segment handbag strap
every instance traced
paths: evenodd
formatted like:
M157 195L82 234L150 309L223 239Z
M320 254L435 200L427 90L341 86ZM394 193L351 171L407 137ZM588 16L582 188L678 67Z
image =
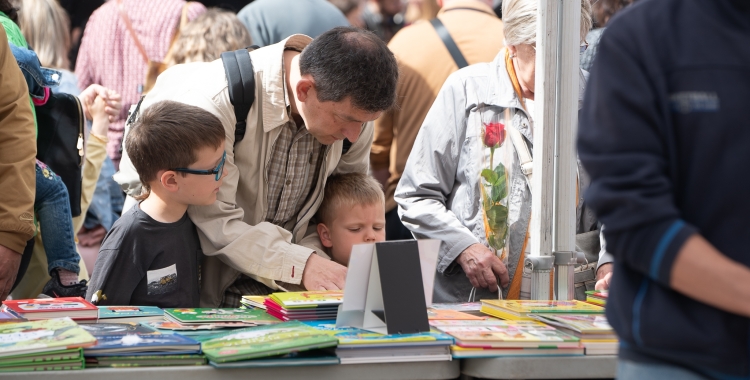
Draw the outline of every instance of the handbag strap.
M136 33L128 16L122 0L117 0L118 8L120 16L123 21L137 48L145 63L148 64L149 60L148 56L144 47L138 38Z
M468 63L461 52L453 39L448 31L443 24L438 18L433 18L430 22L436 31L439 36L455 62L459 69L466 67Z

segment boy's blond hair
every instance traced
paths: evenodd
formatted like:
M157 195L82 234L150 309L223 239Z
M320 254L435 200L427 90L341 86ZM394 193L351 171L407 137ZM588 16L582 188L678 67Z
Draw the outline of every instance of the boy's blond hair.
M324 224L329 225L337 215L339 211L343 206L350 207L357 205L370 205L378 203L384 206L385 202L385 197L380 183L370 176L360 173L346 173L333 175L328 178L325 189L323 201L317 213L317 221Z

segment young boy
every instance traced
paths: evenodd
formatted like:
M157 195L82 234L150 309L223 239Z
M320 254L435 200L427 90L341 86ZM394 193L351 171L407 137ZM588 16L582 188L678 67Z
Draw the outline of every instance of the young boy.
M214 202L222 181L226 154L224 149L225 133L221 122L212 114L199 108L171 101L162 101L154 104L142 112L126 138L125 147L140 178L145 192L138 199L143 201L125 213L113 226L103 241L95 266L87 294L87 299L98 305L149 305L161 307L199 307L199 267L202 254L196 229L186 212L189 205L208 205Z
M385 215L384 206L385 198L380 184L372 177L359 173L348 173L330 176L327 181L323 201L317 213L318 224L317 229L321 242L328 250L333 260L347 267L353 244L381 242L385 240Z

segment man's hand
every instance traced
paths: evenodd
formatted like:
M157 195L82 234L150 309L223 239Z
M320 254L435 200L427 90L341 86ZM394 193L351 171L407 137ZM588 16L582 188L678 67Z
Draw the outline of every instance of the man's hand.
M16 279L16 277L20 264L22 255L4 246L0 245L0 300L5 300L9 294Z
M121 99L121 95L100 85L93 84L81 92L79 96L84 112L85 116L87 120L94 120L89 110L88 104L93 104L96 98L99 97L106 101L105 111L107 114L110 122L112 122L119 114L122 107Z
M345 283L347 268L337 263L319 256L314 253L308 258L302 277L302 285L308 290L336 290L343 289Z
M613 263L602 264L597 270L596 277L597 281L595 285L595 290L604 291L609 289L613 270Z
M457 257L457 261L462 267L474 288L488 288L492 292L498 291L497 282L498 277L502 287L508 286L509 280L509 276L507 268L502 262L491 250L484 246L478 243L470 246L466 249Z

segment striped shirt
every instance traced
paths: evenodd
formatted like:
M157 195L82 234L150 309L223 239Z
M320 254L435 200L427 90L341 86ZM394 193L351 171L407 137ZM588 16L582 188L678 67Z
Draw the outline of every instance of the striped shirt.
M105 3L91 15L82 38L75 70L79 88L84 89L93 84L98 84L118 92L122 97L122 109L119 116L109 125L107 152L118 168L121 155L120 148L123 136L124 122L129 108L139 100L138 86L144 83L147 66L120 16L117 1L112 0ZM123 0L124 6L140 41L143 45L151 61L162 61L168 51L172 37L178 25L185 1L181 0ZM201 3L193 2L188 8L188 19L191 20L207 10Z

